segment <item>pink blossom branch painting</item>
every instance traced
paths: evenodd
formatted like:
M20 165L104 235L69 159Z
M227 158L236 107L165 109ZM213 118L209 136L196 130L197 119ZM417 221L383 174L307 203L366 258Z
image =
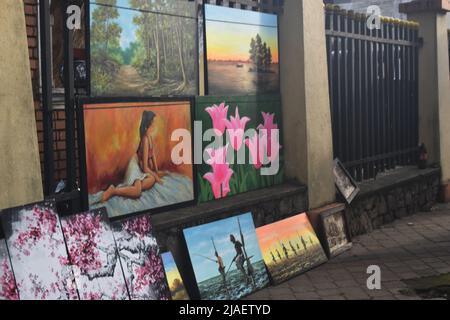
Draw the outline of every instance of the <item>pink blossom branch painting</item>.
M69 252L69 257L75 273L75 279L79 292L81 300L128 300L129 298L123 274L111 228L107 220L107 211L103 208L96 210L62 218L62 222L63 230Z
M0 240L0 300L19 300L19 296L11 264L5 240Z
M1 216L5 237L9 251L19 293L21 300L78 300L77 288L74 283L72 268L68 263L68 257L58 215L55 210L55 202L45 202L7 210Z
M156 240L153 234L153 229L149 215L145 215L135 218L133 218L113 224L114 234L125 276L130 296L132 300L170 300L170 292L166 282L163 264L159 252L159 248Z

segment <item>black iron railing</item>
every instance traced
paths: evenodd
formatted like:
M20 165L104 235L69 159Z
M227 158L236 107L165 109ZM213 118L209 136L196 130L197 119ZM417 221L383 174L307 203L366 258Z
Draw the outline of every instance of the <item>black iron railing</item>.
M335 6L326 6L326 38L328 61L330 97L331 103L334 150L335 157L339 158L357 181L375 178L378 173L403 165L415 164L417 160L418 144L418 49L419 45L418 26L412 22L383 18L379 29L368 29L366 16L339 9Z

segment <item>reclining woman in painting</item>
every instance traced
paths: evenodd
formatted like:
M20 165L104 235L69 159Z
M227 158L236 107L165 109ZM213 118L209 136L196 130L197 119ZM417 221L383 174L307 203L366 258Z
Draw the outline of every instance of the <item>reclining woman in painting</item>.
M103 193L101 202L105 202L116 196L133 199L141 198L142 192L149 190L157 183L163 183L161 178L164 174L158 170L157 161L151 134L152 125L156 114L150 111L144 111L142 117L140 128L140 142L137 151L130 160L126 172L123 183L117 187L112 185Z

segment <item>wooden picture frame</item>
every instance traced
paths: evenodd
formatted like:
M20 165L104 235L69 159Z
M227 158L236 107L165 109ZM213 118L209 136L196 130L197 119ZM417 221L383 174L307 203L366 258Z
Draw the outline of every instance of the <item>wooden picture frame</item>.
M340 193L347 203L350 204L354 199L360 191L360 189L356 182L346 169L342 163L339 159L335 159L333 163L333 173L335 181L335 184Z
M191 141L191 145L192 155L191 159L192 163L193 185L193 198L186 201L140 210L119 215L112 215L108 211L108 217L113 221L139 216L139 215L149 213L151 214L158 213L171 209L175 209L191 205L196 203L198 194L196 181L197 169L194 163L194 101L194 97L190 96L183 97L165 97L147 98L131 97L109 98L98 98L80 97L77 102L77 128L79 155L80 180L81 200L81 206L82 210L87 211L95 209L89 205L88 178L86 146L85 123L84 115L85 105L99 105L103 104L107 105L124 103L141 103L145 104L152 103L159 103L166 104L171 102L176 103L184 102L189 103L189 111L191 131L192 136Z
M320 216L320 233L322 240L322 244L324 248L329 259L333 258L349 250L352 246L351 238L347 221L344 211L338 207L337 210L331 210L327 212L323 212ZM340 239L346 239L342 240L342 243L332 246L333 242ZM333 228L329 223L333 223Z

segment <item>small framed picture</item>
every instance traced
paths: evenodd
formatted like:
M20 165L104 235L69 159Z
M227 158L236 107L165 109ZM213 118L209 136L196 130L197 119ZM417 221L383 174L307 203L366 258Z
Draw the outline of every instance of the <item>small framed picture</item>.
M352 202L360 190L355 180L351 176L339 159L335 159L333 167L333 172L336 186L341 194L349 205Z
M348 250L352 247L351 239L350 235L348 231L348 226L345 218L344 211L331 211L329 212L325 212L320 215L321 230L324 248L329 258L332 258L337 256Z

